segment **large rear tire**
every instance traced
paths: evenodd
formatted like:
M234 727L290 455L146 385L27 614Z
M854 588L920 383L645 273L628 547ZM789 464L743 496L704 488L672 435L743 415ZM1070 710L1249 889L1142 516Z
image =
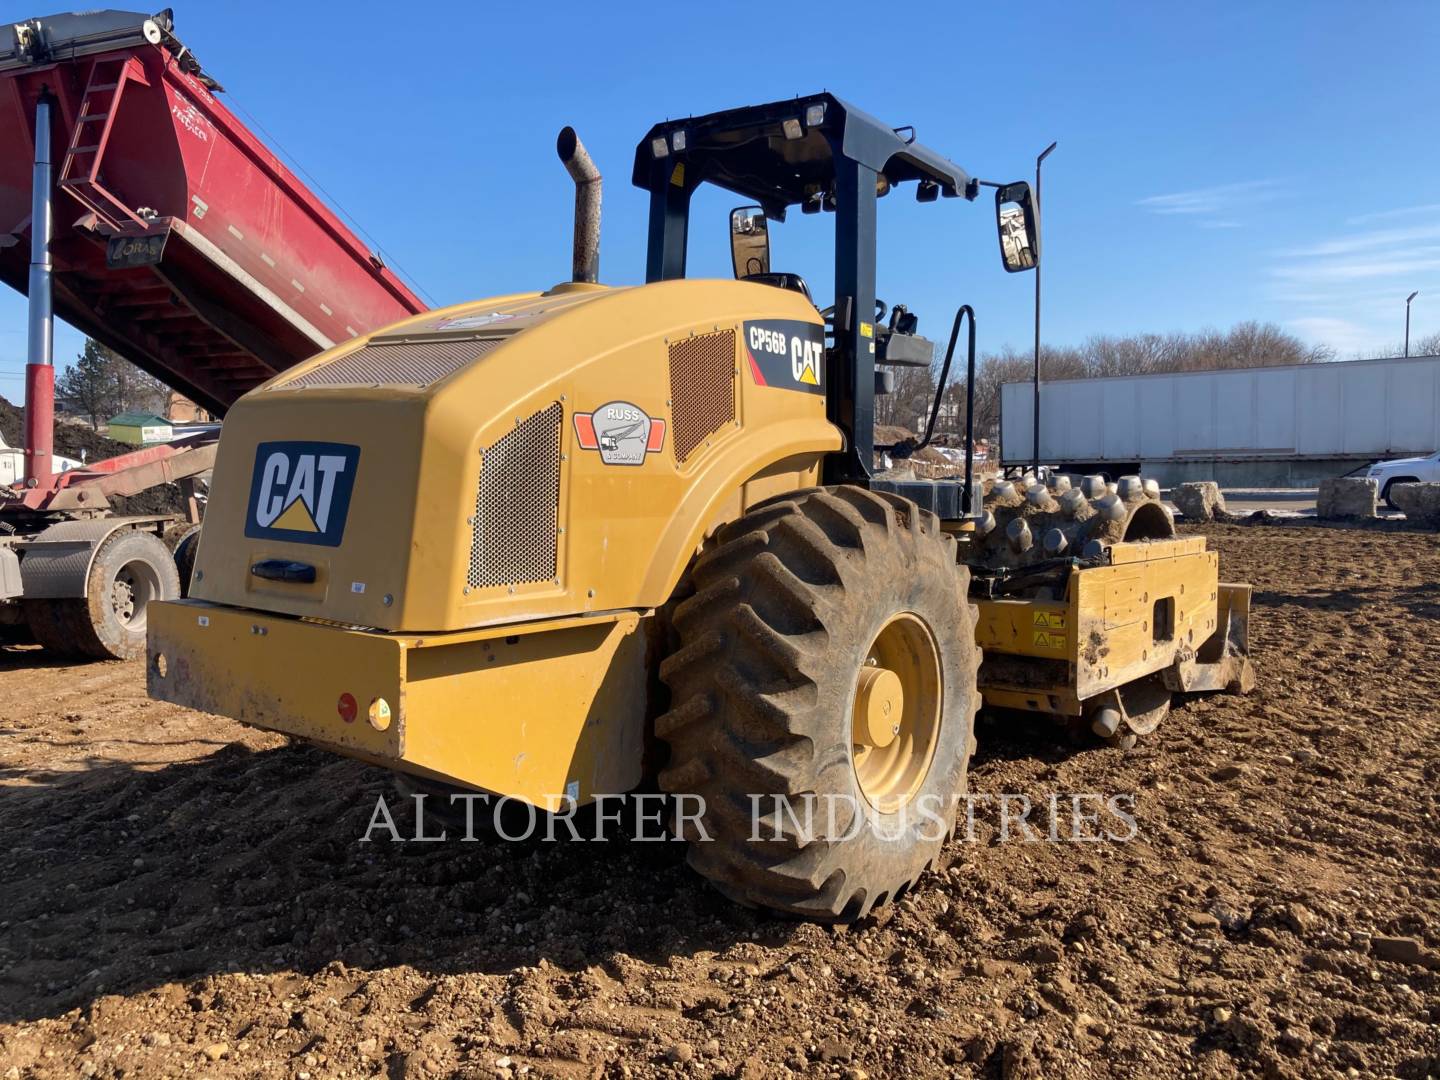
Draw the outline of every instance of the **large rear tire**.
M156 535L130 530L114 533L102 543L91 565L85 598L27 601L27 618L38 643L59 656L84 659L135 659L145 653L148 605L155 601L176 599L180 594L179 574L170 552Z
M697 559L688 578L694 593L676 605L672 622L681 645L660 667L672 692L672 709L657 720L656 735L670 747L670 762L659 776L664 791L703 798L703 813L684 826L691 866L734 900L822 920L853 921L909 887L933 862L954 826L972 749L979 651L974 642L975 614L967 599L969 570L957 563L955 546L934 515L899 497L852 487L804 490L763 505L720 531L716 545ZM787 800L796 817L774 816L777 799ZM813 828L802 827L808 803L814 813Z

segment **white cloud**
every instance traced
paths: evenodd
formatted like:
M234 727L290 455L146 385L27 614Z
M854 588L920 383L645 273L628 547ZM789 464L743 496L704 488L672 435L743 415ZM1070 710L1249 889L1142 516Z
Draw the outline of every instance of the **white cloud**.
M1418 217L1431 216L1440 212L1440 203L1435 203L1410 207L1406 207L1374 212L1350 218L1346 220L1346 225L1359 225L1405 217Z
M1304 247L1283 251L1280 255L1301 258L1310 258L1342 255L1366 251L1375 248L1387 248L1398 254L1412 254L1412 246L1424 241L1440 239L1440 223L1427 225L1417 225L1406 228L1374 230L1325 241Z
M1409 278L1415 275L1440 269L1440 247L1427 247L1408 253L1406 257L1383 257L1340 259L1321 259L1273 268L1272 272L1275 277L1292 282L1316 284L1327 283L1342 285L1383 278Z
M1419 289L1411 335L1428 333L1440 319L1440 206L1439 202L1407 207L1377 208L1335 223L1331 230L1292 238L1294 246L1261 255L1258 289L1286 327L1309 342L1331 345L1341 357L1377 352L1398 344L1404 331L1405 296ZM1146 213L1169 216L1208 230L1262 227L1272 233L1278 223L1261 216L1274 208L1257 209L1286 196L1291 182L1277 179L1259 179L1149 196L1134 204ZM1237 272L1250 256L1241 251L1236 257Z
M1268 201L1278 196L1279 180L1253 180L1179 192L1151 196L1138 201L1137 205L1155 214L1170 215L1210 215L1226 213L1260 201Z
M1394 223L1403 214L1385 212L1365 216L1370 222L1391 222L1391 227L1349 232L1274 253L1268 272L1270 297L1293 313L1285 324L1306 340L1331 344L1342 357L1397 348L1404 332L1405 297L1414 289L1422 292L1414 313L1421 334L1434 323L1424 299L1428 295L1440 302L1440 222ZM1419 218L1421 208L1411 208L1402 213Z
M1342 318L1316 316L1292 319L1285 325L1309 343L1330 345L1342 356L1367 350L1373 346L1376 340L1373 328Z
M1353 312L1386 310L1398 303L1402 304L1410 289L1372 280L1364 285L1350 284L1339 287L1330 282L1294 282L1276 279L1267 292L1272 299L1291 307L1310 307L1333 311L1339 308Z

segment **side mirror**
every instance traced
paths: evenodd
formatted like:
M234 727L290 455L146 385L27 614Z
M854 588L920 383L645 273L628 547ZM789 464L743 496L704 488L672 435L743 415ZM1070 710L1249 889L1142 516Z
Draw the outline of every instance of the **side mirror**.
M747 206L734 209L730 215L730 236L734 274L738 280L754 275L770 273L770 252L767 217L759 206Z
M1039 264L1040 252L1038 212L1029 183L1022 181L1001 186L996 189L996 219L1003 265L1007 272L1019 272L1033 269Z

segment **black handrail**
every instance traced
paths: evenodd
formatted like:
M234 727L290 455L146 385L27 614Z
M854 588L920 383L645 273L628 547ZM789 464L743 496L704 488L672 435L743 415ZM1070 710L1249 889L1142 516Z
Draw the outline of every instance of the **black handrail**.
M912 450L912 454L928 445L931 441L943 398L962 321L968 314L967 379L967 407L965 465L965 514L972 513L974 394L976 350L976 326L974 309L965 303L957 311L938 382L936 395L923 439Z

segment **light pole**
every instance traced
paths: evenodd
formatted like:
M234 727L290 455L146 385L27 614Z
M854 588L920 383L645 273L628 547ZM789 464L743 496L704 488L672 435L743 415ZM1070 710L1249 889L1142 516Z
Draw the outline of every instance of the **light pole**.
M1410 315L1411 303L1418 294L1418 289L1409 295L1406 300L1405 337L1404 356L1408 358L1409 354L1410 322Z
M1040 464L1040 390L1041 328L1041 259L1037 259L1035 266L1033 407L1033 442L1032 465L1037 471ZM1041 214L1041 166L1046 157L1056 148L1058 142L1053 142L1036 157L1034 204L1037 218L1041 218L1043 231L1043 218ZM1043 242L1039 245L1042 256L1044 248Z

